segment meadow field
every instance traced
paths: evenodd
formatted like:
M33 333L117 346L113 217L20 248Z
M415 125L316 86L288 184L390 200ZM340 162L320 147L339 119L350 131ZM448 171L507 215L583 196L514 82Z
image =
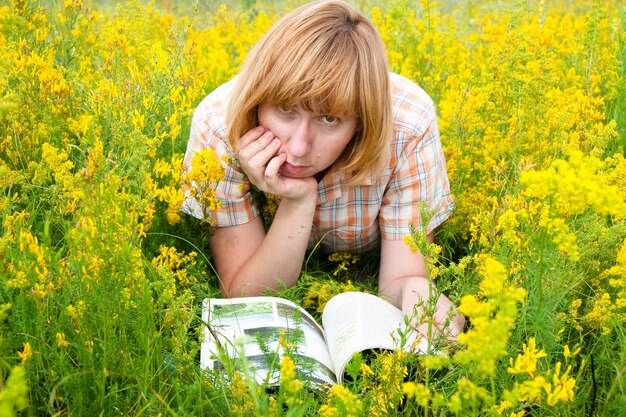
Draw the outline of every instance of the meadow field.
M253 383L245 369L227 365L222 373L203 372L199 367L199 349L202 338L201 300L220 294L208 244L211 226L181 213L181 183L213 184L223 173L212 153L203 153L190 174L180 178L192 110L207 93L236 74L248 50L281 14L302 2L231 1L226 5L205 1L177 1L0 0L0 416L183 416L187 415L228 416L626 416L626 6L617 0L417 1L353 2L376 23L387 47L391 69L416 81L435 101L456 209L453 217L437 230L437 245L424 245L420 229L405 240L429 256L429 275L469 320L456 346L439 345L439 354L417 356L395 351L354 358L347 382L319 392L296 373L290 355L279 363L280 387L272 389ZM307 257L297 287L274 293L303 305L317 317L330 296L348 290L375 292L377 255L324 254L313 250ZM216 203L211 186L196 191L206 208ZM263 214L271 220L273 201L268 201ZM294 351L293 344L284 339L285 350Z

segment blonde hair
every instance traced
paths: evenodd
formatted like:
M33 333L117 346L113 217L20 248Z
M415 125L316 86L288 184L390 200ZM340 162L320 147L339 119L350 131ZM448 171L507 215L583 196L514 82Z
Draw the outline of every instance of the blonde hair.
M229 120L227 138L232 148L237 151L240 136L258 125L257 106L264 103L279 104L290 107L301 106L306 110L339 117L356 116L360 122L360 127L338 161L351 175L350 183L357 183L368 175L381 173L388 164L389 146L393 131L389 88L389 70L384 45L377 30L368 19L345 2L339 1L323 1L308 4L295 9L278 20L249 53L239 73L228 107Z

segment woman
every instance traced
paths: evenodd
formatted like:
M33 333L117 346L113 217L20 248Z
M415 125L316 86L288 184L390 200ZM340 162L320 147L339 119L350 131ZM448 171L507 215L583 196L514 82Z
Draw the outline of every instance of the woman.
M433 215L427 227L428 237L432 242L434 229L450 215L452 203L434 107L429 96L408 79L389 73L384 46L376 29L364 16L345 3L338 1L322 1L299 7L281 18L249 53L238 76L209 94L198 107L194 115L185 163L188 170L194 153L210 146L224 162L226 178L216 188L222 207L208 213L216 227L211 240L211 247L224 297L260 295L264 290L294 285L299 277L306 249L320 243L325 250L360 252L380 246L379 293L410 316L429 295L423 256L411 252L403 240L411 224L421 229L420 204L424 202ZM436 327L439 332L449 313L451 319L446 334L454 338L461 330L465 322L445 295L437 300ZM271 226L266 230L250 185L281 198ZM186 207L193 213L194 202L188 200Z

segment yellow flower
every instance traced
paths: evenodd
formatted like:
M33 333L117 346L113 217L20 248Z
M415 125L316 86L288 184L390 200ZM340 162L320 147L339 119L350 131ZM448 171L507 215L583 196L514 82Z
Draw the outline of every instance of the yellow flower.
M363 405L359 398L342 385L333 385L328 396L326 404L321 406L318 411L319 415L328 417L335 416L355 417L361 415L363 411Z
M252 393L248 384L242 373L238 371L235 371L230 384L230 391L233 397L233 402L230 407L230 412L235 416L241 416L241 417L249 415L254 409L254 402L251 397Z
M304 307L309 307L316 306L316 311L320 313L322 312L327 302L334 296L343 292L358 291L358 289L349 279L346 283L334 281L326 281L314 280L309 286L303 302Z
M72 133L78 136L85 136L89 130L94 116L86 114L82 114L77 119L71 118L67 118L68 127Z
M195 255L189 257L183 253L179 252L175 247L169 247L164 245L160 245L159 250L160 254L152 259L151 265L156 268L159 266L166 266L169 270L175 271L184 266L191 259L195 258Z
M614 317L613 313L615 306L612 301L610 294L606 292L602 292L601 294L594 296L593 305L592 310L587 313L583 316L583 322L585 323L594 329L600 329L603 335L606 335L610 333L612 328L612 322Z
M480 269L483 280L481 281L480 288L485 296L496 296L500 294L507 279L507 271L501 263L490 257L483 257L480 265Z
M505 269L499 262L488 255L483 255L478 261L478 269L483 278L480 287L483 292L480 298L469 294L462 297L459 307L459 311L471 319L472 327L458 336L457 341L468 348L455 354L455 359L462 364L474 363L473 369L477 372L486 376L492 376L495 372L495 366L498 358L507 352L507 343L518 312L517 304L525 299L526 291L508 284L508 277Z
M361 363L359 368L360 370L360 372L363 377L372 376L374 375L374 373L369 365L365 364L366 363Z
M67 313L70 317L75 326L77 323L78 319L82 318L86 310L86 305L84 301L80 300L75 307L73 304L68 305L65 309Z
M451 361L450 357L444 354L438 354L436 355L431 354L427 355L423 355L419 357L420 363L424 368L432 370L439 370L444 368L450 365Z
M329 261L338 262L337 266L333 272L333 276L336 276L344 272L348 272L348 265L358 263L359 257L355 255L348 252L335 252L328 256Z
M65 334L63 333L56 333L56 342L58 347L60 348L64 348L70 345L70 344L65 338Z
M549 383L544 384L544 388L547 394L547 400L548 405L553 406L558 402L562 402L566 403L572 400L574 396L574 388L576 383L576 379L568 377L572 367L568 366L565 372L561 375L561 362L558 362L552 378L552 385Z
M296 369L295 364L291 358L287 355L282 357L280 364L280 387L283 398L285 402L288 406L297 406L303 404L299 394L303 387L302 382L296 379Z
M24 363L33 356L35 352L32 348L29 342L24 342L23 345L23 349L20 353L19 350L17 353L23 363Z
M568 344L564 345L563 353L564 357L566 360L579 354L581 350L580 346L579 348L578 348L573 352L572 353L570 349Z
M452 413L459 414L463 409L463 402L461 398L461 395L457 392L452 395L449 400L447 405L449 409Z
M295 376L295 368L296 370L295 364L290 357L285 355L281 360L280 365L280 372L281 380L287 381L292 380Z
M538 351L536 347L536 342L534 337L530 337L528 344L523 344L523 354L519 354L514 362L512 358L509 359L511 367L507 368L507 372L514 374L527 373L532 378L534 378L534 373L537 369L537 359L548 356L543 350Z
M420 383L407 382L402 384L402 391L406 394L409 399L415 399L415 401L419 406L424 407L428 405L431 395L431 391L424 385Z
M22 411L26 409L28 405L28 393L29 389L28 384L28 379L26 375L26 372L23 366L15 366L10 371L8 376L0 390L0 410L3 416L7 416L7 417L16 415L15 411ZM17 413L19 416L21 413Z
M506 410L511 408L512 406L512 404L505 400L502 400L500 404L497 409L498 415L502 415Z
M195 154L191 163L191 169L184 173L182 180L183 187L189 198L195 199L202 209L204 214L219 207L221 204L216 195L216 186L224 177L224 170L220 160L216 157L214 152L210 147ZM210 222L210 216L205 216L205 221Z
M9 314L12 308L12 304L8 303L4 304L0 304L0 325L4 324L4 323L9 316Z
M157 160L155 163L152 171L156 176L158 178L165 178L171 176L173 166L168 162L161 159Z

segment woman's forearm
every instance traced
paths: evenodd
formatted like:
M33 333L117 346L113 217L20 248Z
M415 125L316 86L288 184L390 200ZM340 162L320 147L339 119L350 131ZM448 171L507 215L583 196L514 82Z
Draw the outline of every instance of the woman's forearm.
M301 200L284 199L280 202L271 226L259 245L230 279L224 281L222 291L228 296L251 296L258 295L269 289L278 289L283 285L288 288L295 284L300 274L315 212L316 194Z

